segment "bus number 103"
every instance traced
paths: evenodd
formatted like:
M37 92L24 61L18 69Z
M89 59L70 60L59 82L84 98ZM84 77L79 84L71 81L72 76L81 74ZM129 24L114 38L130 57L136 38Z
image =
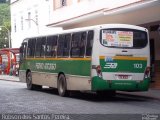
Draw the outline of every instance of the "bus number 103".
M144 66L141 64L134 64L134 68L136 68L140 69Z

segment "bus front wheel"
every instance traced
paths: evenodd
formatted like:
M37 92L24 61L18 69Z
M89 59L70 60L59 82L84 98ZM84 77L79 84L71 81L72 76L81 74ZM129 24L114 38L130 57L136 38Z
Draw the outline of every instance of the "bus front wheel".
M43 88L41 87L43 86L37 85L32 84L32 76L31 72L28 72L26 77L27 89L30 90L35 90Z
M58 78L57 87L58 87L58 91L59 95L63 97L68 96L67 85L66 79L64 75L62 74L60 74Z

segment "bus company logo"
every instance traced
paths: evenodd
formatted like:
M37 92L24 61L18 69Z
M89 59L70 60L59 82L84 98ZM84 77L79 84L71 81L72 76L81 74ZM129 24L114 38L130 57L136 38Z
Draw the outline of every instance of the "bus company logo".
M111 57L106 57L105 60L105 62L113 62L113 58Z
M118 65L118 63L105 63L107 64L103 67L106 68L116 69Z
M52 63L36 63L36 69L41 70L56 70L56 64Z

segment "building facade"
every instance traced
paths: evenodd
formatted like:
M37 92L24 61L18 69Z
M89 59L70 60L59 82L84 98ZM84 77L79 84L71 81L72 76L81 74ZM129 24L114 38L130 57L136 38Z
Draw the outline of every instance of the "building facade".
M150 35L151 51L153 71L153 79L158 87L160 88L160 49L159 44L160 46L160 32L158 32L159 27L160 23L160 0L31 0L11 0L11 4L12 26L12 36L13 48L14 46L14 42L18 41L22 41L21 37L22 38L36 34L43 34L45 31L50 32L54 32L62 29L56 29L57 27L61 27L64 29L70 29L80 27L95 25L99 24L116 23L120 23L137 25L145 27L149 30Z
M60 28L51 28L46 26L51 20L52 17L53 19L53 14L51 14L53 11L53 0L11 0L10 7L11 5L11 32L12 46L13 48L18 47L20 47L22 41L26 38L32 36L40 35L45 34L52 33L56 31L61 30Z

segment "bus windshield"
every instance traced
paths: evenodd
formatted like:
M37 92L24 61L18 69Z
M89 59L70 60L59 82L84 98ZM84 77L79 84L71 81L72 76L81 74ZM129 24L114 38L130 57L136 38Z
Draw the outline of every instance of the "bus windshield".
M115 28L111 29L105 29L101 30L100 39L101 44L106 47L110 47L123 48L144 48L147 44L148 43L147 38L147 32L142 31L138 30L131 29Z

